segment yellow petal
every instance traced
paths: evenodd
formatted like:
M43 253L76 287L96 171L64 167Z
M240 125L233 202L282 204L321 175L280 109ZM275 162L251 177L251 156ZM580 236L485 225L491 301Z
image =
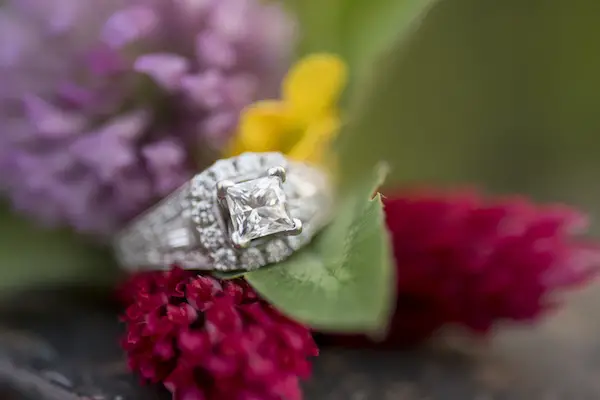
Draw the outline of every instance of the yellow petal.
M306 57L298 62L288 73L282 85L282 93L283 99L289 106L294 117L306 123L320 117L329 110L334 108L346 83L347 75L346 65L341 58L331 54L315 54Z
M289 157L296 160L321 164L326 161L327 155L330 149L331 143L336 136L340 128L340 120L338 116L331 113L311 123L302 137L288 154Z
M284 135L288 124L288 118L285 106L281 102L275 101L261 101L251 105L242 111L237 134L234 138L230 147L230 156L242 153L246 151L257 152L277 151L281 136Z

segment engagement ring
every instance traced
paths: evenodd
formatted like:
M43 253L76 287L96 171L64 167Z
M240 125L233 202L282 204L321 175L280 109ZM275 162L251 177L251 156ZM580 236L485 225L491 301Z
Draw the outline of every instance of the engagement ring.
M173 264L190 269L217 270L223 271L256 269L265 265L282 261L307 244L329 221L333 199L332 186L325 172L315 166L289 160L279 153L245 153L238 156L218 161L210 167L196 176L156 206L136 219L115 238L114 246L118 259L124 267L131 270L148 269L167 269Z

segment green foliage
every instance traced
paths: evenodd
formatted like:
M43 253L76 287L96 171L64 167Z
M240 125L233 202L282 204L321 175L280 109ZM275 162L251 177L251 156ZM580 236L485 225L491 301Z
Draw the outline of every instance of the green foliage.
M395 271L385 224L380 195L372 196L383 180L387 168L379 166L374 174L356 185L341 201L334 221L306 248L296 253L289 259L274 266L257 270L244 275L249 283L265 298L284 313L295 319L320 330L379 333L384 330L387 324L394 293Z
M35 286L50 285L59 283L83 283L87 285L100 285L109 283L114 277L115 265L108 253L89 244L84 244L73 235L65 232L47 231L35 227L13 215L4 207L0 212L0 293L4 295L14 290Z

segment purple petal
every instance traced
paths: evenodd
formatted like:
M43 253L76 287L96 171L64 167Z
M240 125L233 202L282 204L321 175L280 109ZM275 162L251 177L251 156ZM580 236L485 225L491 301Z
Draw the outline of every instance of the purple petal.
M39 139L39 132L33 123L26 119L18 117L14 118L9 117L2 120L2 129L0 135L2 142L0 148L9 153L13 151L8 148L16 145L17 148L23 144L34 143Z
M136 160L134 149L125 142L116 137L109 134L98 134L98 133L83 137L70 147L70 151L84 164L93 170L96 176L103 182L111 182L121 171L134 164Z
M292 44L297 42L299 37L299 29L296 21L286 18L286 14L280 4L273 3L265 6L253 21L252 28L252 34L244 37L249 43L260 42L262 54L267 58L267 62L275 63L278 65L286 64L292 54L294 47Z
M66 82L58 86L58 94L61 100L66 102L75 107L82 108L89 105L93 104L95 97L95 92L92 90L82 86L76 84L72 82Z
M122 57L117 50L106 45L100 45L92 48L85 56L85 62L86 64L94 74L101 76L109 75L123 70L126 65Z
M135 165L138 161L135 150L135 139L143 132L147 121L143 112L137 112L114 119L97 130L77 140L70 148L73 155L82 163L93 170L100 180L111 183L123 170Z
M165 168L169 168L175 165L178 165L185 162L186 154L181 144L169 139L165 139L146 146L142 149L142 153L148 164L153 169L159 170Z
M71 136L81 132L85 127L86 123L86 119L82 116L78 114L70 113L60 110L38 97L32 96L28 96L23 100L28 117L32 123L43 136L51 138L59 138Z
M45 29L49 29L51 33L62 33L66 32L80 21L85 20L85 14L90 6L90 1L82 0L15 0L10 2L11 6L18 10L20 14L25 15L30 19L43 24Z
M255 99L258 87L258 81L255 76L248 74L239 74L228 78L226 91L229 102L233 107L241 108L250 103Z
M153 54L148 54L138 57L134 65L134 69L138 72L144 73L148 75L160 86L169 92L179 88L181 79L189 68L189 63L187 59L178 55L166 53L155 53Z
M206 12L214 2L211 0L174 0L176 5L184 15L192 16L192 17L200 15Z
M146 146L142 149L142 154L150 171L154 177L155 189L161 194L167 194L179 187L185 180L188 174L181 168L185 165L186 157L186 153L181 143L178 143L173 140L166 139Z
M215 9L212 15L211 28L227 39L234 41L240 40L248 33L248 16L252 14L253 8L256 6L252 0L220 0L215 4Z
M152 199L156 194L148 177L146 171L140 168L131 168L114 177L111 183L113 191L116 195L113 201L113 207L133 216L142 211L144 206L148 206L148 201Z
M197 58L200 62L205 64L210 67L219 67L225 69L233 67L236 62L236 54L234 49L230 42L220 37L213 32L198 35L196 43Z
M0 67L9 67L17 65L22 58L25 52L31 48L35 47L36 39L25 25L19 22L17 18L6 11L0 10Z
M35 191L46 189L52 182L51 175L53 171L48 167L48 163L37 155L18 150L12 152L6 166L12 173L12 179L16 178L23 181L20 183L26 183L26 187L30 190Z
M121 48L126 45L141 38L148 36L151 32L157 28L159 21L159 17L152 8L139 6L127 8L112 15L108 20L104 26L101 37L105 43L114 48Z
M79 19L82 12L83 1L62 0L64 1L53 2L53 6L50 14L46 16L47 25L52 33L60 33L68 31Z
M219 70L211 69L201 74L185 76L182 80L181 84L184 94L188 96L193 102L201 106L209 109L213 109L222 105L224 101L224 88L225 80Z
M128 141L133 141L141 136L148 125L149 121L149 115L145 111L139 110L127 114L118 116L100 128L98 132L119 138Z
M210 141L212 145L218 148L224 145L228 140L233 132L237 118L236 112L223 112L214 115L206 119L201 126L202 134L205 137Z

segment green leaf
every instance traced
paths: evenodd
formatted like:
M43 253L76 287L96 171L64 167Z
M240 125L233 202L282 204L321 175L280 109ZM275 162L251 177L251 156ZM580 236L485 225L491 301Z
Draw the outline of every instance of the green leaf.
M247 273L247 271L214 271L211 273L215 278L223 280L230 280L234 279L243 278Z
M28 288L33 286L50 285L61 283L79 283L90 286L106 285L112 282L117 272L116 266L108 251L99 248L89 243L84 243L68 232L61 232L38 229L19 218L11 214L7 207L0 207L0 295L5 295L13 291Z
M247 281L265 298L284 313L296 320L322 331L378 333L385 329L391 309L394 291L394 269L383 212L381 198L378 193L373 199L373 194L382 182L387 170L385 166L378 166L375 174L356 185L353 191L342 199L336 218L308 247L296 253L289 259L272 267L251 272L246 275Z

